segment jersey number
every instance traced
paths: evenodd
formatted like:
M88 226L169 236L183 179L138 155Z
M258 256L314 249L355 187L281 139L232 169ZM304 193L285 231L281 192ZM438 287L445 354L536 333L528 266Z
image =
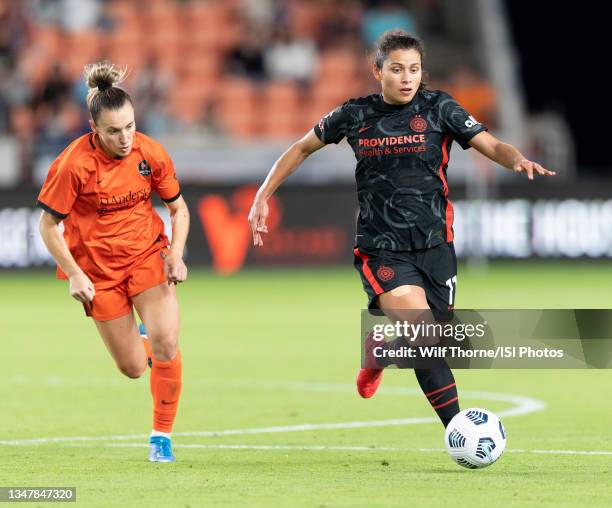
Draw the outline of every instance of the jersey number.
M456 275L446 280L446 284L449 288L449 305L452 306L454 305L454 298L456 290L457 281L457 277Z

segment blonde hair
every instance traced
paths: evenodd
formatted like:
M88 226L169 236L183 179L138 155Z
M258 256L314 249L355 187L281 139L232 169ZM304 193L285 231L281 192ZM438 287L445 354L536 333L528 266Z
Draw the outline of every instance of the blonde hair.
M120 69L113 64L107 61L91 64L87 64L84 69L83 77L89 89L86 100L92 117L95 123L102 109L108 109L115 110L120 108L124 105L126 101L133 105L133 103L128 93L117 85L123 82L128 73L126 68Z

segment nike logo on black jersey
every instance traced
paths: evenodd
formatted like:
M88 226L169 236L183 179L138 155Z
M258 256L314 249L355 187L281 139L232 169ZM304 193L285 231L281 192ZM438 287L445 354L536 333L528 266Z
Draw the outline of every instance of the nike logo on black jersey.
M359 129L358 132L359 133L361 133L371 128L374 125L370 125Z

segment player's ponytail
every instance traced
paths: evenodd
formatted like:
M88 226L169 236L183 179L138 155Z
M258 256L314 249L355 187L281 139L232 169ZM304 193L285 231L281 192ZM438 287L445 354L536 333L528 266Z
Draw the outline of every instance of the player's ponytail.
M126 102L133 103L128 93L118 86L125 78L127 73L127 69L119 69L111 63L105 61L86 65L84 69L84 79L88 87L87 102L93 121L96 122L102 110L106 109L115 110L120 109Z

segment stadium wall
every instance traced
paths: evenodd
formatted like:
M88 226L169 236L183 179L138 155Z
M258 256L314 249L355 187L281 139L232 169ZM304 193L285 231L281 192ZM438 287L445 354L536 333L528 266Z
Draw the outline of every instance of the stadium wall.
M255 191L253 186L195 187L188 186L182 189L191 211L192 223L186 256L190 266L210 266L222 273L233 273L245 266L308 266L345 264L351 261L357 208L355 192L353 186L297 187L283 187L270 202L269 234L264 237L264 248L252 249L247 216ZM565 186L503 186L494 199L465 200L465 187L454 186L452 194L455 211L455 244L459 257L516 258L582 258L603 259L612 258L612 199L607 189L612 188L599 182L577 184L570 188ZM0 268L28 268L53 264L38 234L38 219L41 211L35 207L36 192L29 189L18 189L10 192L0 192ZM162 203L156 200L155 204L166 223L169 232L169 219Z

